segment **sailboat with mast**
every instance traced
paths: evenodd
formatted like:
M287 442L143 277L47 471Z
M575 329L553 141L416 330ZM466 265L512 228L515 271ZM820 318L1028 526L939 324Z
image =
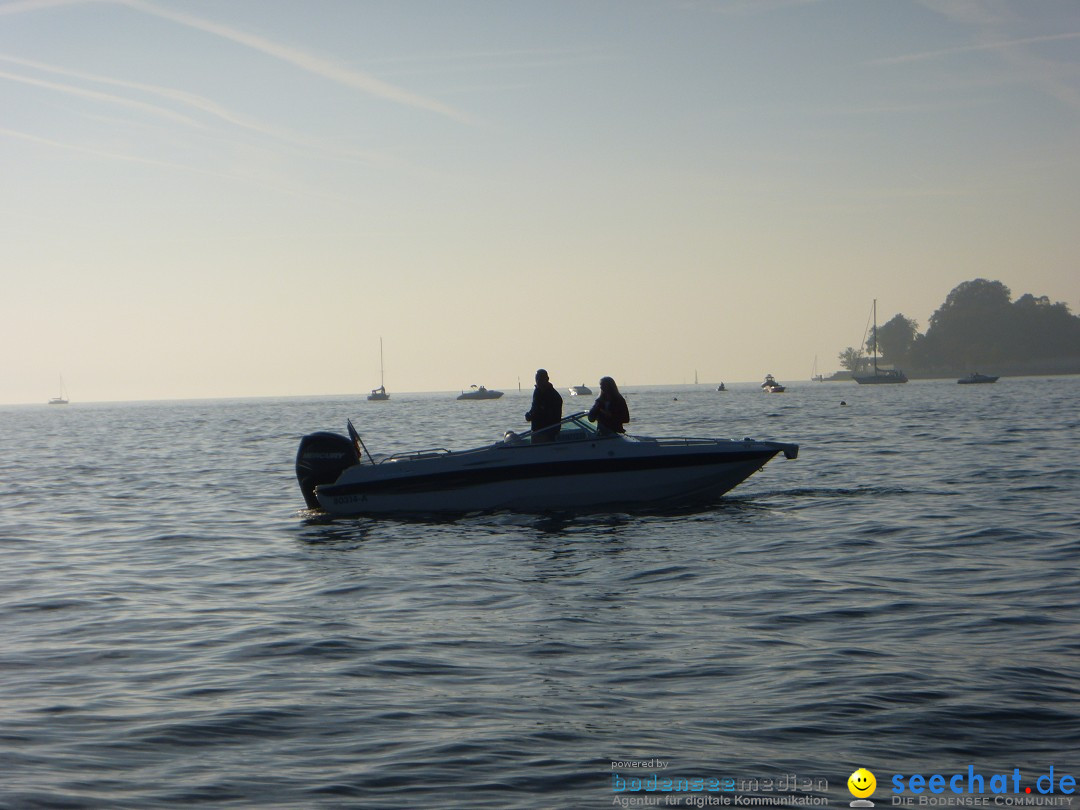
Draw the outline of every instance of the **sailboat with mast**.
M907 383L908 379L901 369L879 369L878 364L876 312L876 298L873 302L873 327L872 338L873 372L868 374L853 374L853 378L859 385L874 384L894 384Z
M383 340L380 336L380 386L372 390L367 399L370 401L388 401L390 397L385 388L384 377L383 350Z
M60 377L60 384L59 395L50 399L48 402L49 405L65 405L70 404L66 394L62 374Z

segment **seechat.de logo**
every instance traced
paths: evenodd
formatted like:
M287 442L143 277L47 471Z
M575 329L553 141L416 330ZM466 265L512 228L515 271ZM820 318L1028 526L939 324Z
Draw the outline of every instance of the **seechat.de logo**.
M847 782L850 793L856 798L850 803L850 807L875 807L874 803L867 800L876 790L876 779L872 772L862 767L852 773Z

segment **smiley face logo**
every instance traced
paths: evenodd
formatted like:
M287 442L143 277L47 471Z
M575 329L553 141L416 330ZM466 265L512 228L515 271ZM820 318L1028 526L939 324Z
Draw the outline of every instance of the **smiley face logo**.
M864 768L860 768L852 773L848 780L848 786L849 790L853 796L863 799L872 795L876 788L876 778L870 771Z

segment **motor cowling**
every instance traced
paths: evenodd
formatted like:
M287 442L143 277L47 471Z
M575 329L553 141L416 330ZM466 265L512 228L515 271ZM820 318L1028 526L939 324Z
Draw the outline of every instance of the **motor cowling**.
M296 460L296 474L303 495L308 507L314 509L320 508L315 492L316 486L335 482L344 470L358 463L359 459L355 443L345 436L328 432L317 432L303 437L298 450Z

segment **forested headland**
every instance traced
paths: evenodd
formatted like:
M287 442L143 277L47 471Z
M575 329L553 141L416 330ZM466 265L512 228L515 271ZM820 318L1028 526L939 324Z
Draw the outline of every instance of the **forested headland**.
M1011 291L1001 282L977 279L961 283L949 293L945 301L931 316L925 333L920 333L916 321L899 313L877 328L876 338L879 364L903 369L909 377L961 376L974 372L1010 375L1080 373L1080 317L1072 315L1066 303L1053 303L1045 296L1023 295L1013 302ZM839 355L841 365L850 371L860 370L869 363L875 336L872 328L863 349L849 347Z

